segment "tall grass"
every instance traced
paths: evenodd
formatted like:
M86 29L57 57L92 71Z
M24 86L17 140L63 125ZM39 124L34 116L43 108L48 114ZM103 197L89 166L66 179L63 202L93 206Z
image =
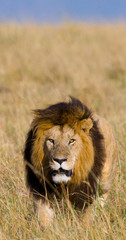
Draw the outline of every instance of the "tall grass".
M126 26L122 24L112 25L103 25L65 24L61 26L47 26L25 25L21 26L13 24L1 24L0 27L0 186L0 240L17 240L60 239L64 240L68 239L72 240L79 239L91 240L116 239L122 240L126 239L126 234L125 230L126 224L126 213L125 209L126 203L126 182L124 177L126 161L125 162L126 148L126 74ZM22 151L23 152L25 137L32 119L31 109L41 108L65 99L70 95L77 97L90 107L91 109L107 119L112 124L118 145L119 157L117 164L117 173L109 196L103 208L98 203L90 209L94 215L94 219L91 225L83 219L81 212L78 217L75 209L69 211L63 203L61 208L59 204L53 204L56 211L55 219L50 227L46 229L42 229L33 212L33 207L32 200L25 185L25 177Z

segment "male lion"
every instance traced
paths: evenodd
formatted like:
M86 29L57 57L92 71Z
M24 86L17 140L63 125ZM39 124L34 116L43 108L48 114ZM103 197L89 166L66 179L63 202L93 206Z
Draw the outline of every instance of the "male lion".
M48 224L53 217L54 213L50 206L49 201L55 198L61 198L65 192L72 204L78 209L84 209L88 204L92 203L99 190L99 195L104 194L109 190L113 180L116 160L116 143L109 123L104 119L94 114L84 105L78 100L74 98L71 98L70 102L62 102L51 106L43 110L34 110L35 117L31 125L30 131L28 133L25 146L24 157L26 165L27 183L33 196L35 207L35 211L42 223L44 225Z

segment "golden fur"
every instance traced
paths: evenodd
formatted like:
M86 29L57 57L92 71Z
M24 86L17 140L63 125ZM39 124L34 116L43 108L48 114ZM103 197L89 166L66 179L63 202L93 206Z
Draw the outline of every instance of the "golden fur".
M99 115L94 114L93 117L95 121L98 121L98 126L100 130L104 137L104 144L106 152L105 162L103 167L101 177L100 184L103 191L106 192L109 190L114 179L115 173L116 164L117 154L117 147L114 135L110 124L103 118L98 116Z
M99 183L100 189L100 193L106 193L110 188L114 177L116 154L116 145L112 130L108 122L104 119L90 112L87 107L82 104L79 100L72 98L72 101L68 103L62 103L51 106L44 110L39 110L35 111L35 118L33 121L27 138L24 157L26 162L27 180L28 186L29 186L35 200L36 207L36 211L39 217L43 211L45 204L47 203L46 211L42 218L42 224L49 222L53 215L48 204L47 198L50 200L59 196L56 192L62 193L62 189L61 184L66 189L70 200L77 208L81 208L88 203L92 203L92 198L97 195L97 186ZM41 198L37 197L40 193Z

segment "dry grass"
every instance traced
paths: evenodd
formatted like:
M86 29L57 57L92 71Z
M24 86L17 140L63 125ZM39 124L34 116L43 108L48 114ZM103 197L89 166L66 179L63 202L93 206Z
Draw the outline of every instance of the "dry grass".
M109 240L126 240L125 223L126 211L125 213L126 201L125 189L126 183L124 178L126 146L126 60L126 26L122 24L112 25L91 26L82 24L77 25L73 24L66 24L58 27L27 25L28 26L5 25L0 25L0 183L1 187L0 194L0 240L15 240L16 239L21 240L60 239L79 240L83 239L88 240L101 240L105 239ZM32 202L25 185L25 178L22 152L24 145L25 137L32 119L31 110L35 108L43 108L51 104L64 99L70 95L77 97L84 102L94 111L107 118L113 126L118 145L119 153L119 159L117 163L117 171L116 178L111 191L110 196L103 209L97 204L93 209L95 217L93 224L90 227L83 223L81 213L79 218L77 218L75 209L73 215L67 211L61 210L56 205L57 211L56 218L53 224L47 229L42 229L34 216Z

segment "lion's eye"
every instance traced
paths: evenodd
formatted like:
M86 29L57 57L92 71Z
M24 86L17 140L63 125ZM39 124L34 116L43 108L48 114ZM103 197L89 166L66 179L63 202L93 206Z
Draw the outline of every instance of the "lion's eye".
M53 144L54 144L54 140L50 138L47 140L52 143Z
M70 139L69 144L71 144L75 142L77 140L73 139Z

